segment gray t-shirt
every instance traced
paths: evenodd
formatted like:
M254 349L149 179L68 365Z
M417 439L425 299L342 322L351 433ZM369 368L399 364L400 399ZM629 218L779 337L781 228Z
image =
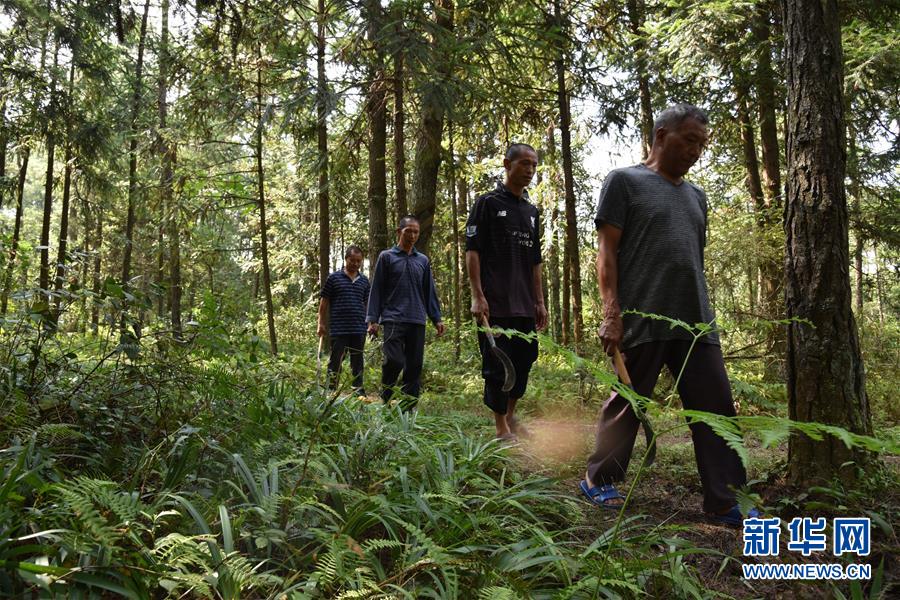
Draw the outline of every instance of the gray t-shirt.
M623 311L631 310L662 315L681 320L693 326L697 323L712 323L714 315L710 305L704 272L703 252L706 241L707 199L701 188L685 181L677 186L642 164L611 171L604 182L595 217L597 229L605 222L622 230L618 253L618 300ZM645 342L693 338L683 327L672 327L669 322L631 314L624 316L624 337L621 348L626 349ZM701 336L700 342L719 344L719 337L715 334Z

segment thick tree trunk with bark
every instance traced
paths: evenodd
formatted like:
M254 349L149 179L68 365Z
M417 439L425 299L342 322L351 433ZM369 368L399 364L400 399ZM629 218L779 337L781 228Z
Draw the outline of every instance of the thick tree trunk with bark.
M573 341L576 353L581 353L583 344L582 335L583 331L581 285L581 276L577 226L576 201L574 189L570 127L571 121L568 92L565 80L564 48L561 47L555 64L557 79L557 99L560 116L561 148L563 164L565 199L566 241L567 266L571 294ZM567 40L566 25L561 12L561 0L554 0L554 15L563 38Z
M641 135L642 159L646 159L649 155L650 148L652 143L653 115L647 60L647 51L646 36L642 30L645 9L644 0L627 0L626 4L631 32L634 37L633 47L640 103L639 123Z
M318 184L319 230L319 286L323 287L330 271L330 231L329 202L329 161L327 131L327 84L325 68L326 30L326 0L318 0L317 21L316 50L317 80L316 100L317 120L317 143L318 155L317 162Z
M160 224L160 238L165 233L168 240L168 265L164 264L166 252L161 242L159 250L161 280L166 276L162 275L168 267L168 290L169 310L173 337L177 340L182 340L180 239L179 222L180 211L173 194L176 147L169 137L167 129L168 106L167 101L169 65L170 67L168 18L170 5L169 0L162 0L161 13L161 35L159 49L158 107L159 127L158 148L161 162L160 179L160 193L163 218ZM160 296L160 315L164 314L164 296Z
M55 43L54 56L49 88L50 104L49 114L45 116L47 129L46 142L47 162L40 243L40 257L39 286L41 294L46 294L49 301L50 289L50 267L49 263L50 249L50 230L52 214L52 205L55 170L55 155L56 137L55 132L58 101L56 93L58 58L60 43L58 37Z
M368 27L367 36L371 46L372 60L369 85L366 98L366 110L369 133L368 162L368 212L369 262L373 270L380 251L388 247L389 241L387 222L386 150L387 134L386 87L382 31L384 20L380 0L368 0L365 8Z
M131 277L131 267L135 220L135 206L137 201L138 185L137 175L138 143L137 121L141 108L143 64L149 7L149 0L145 0L141 22L137 57L135 64L135 80L132 100L130 126L129 159L129 176L126 219L122 271L122 285L127 288Z
M406 176L405 139L404 84L404 57L402 45L394 52L393 59L394 70L393 77L393 100L394 104L393 121L394 167L394 181L397 222L408 213ZM403 23L401 14L397 14L395 25L398 38L402 33Z
M453 318L454 326L453 331L455 350L455 358L459 361L461 349L460 337L461 327L461 295L460 264L461 244L459 232L460 227L459 218L458 202L456 196L456 167L455 163L453 129L452 123L448 123L449 143L449 174L448 189L451 206L451 224L453 235L453 254L452 269L453 277L452 284L453 306Z
M55 293L54 300L54 320L58 320L61 301L61 293L65 278L66 270L65 266L68 247L71 185L73 163L72 146L72 136L71 127L67 127L65 151L64 156L64 172L63 193L61 207L60 225L58 237L55 281L54 286ZM75 67L75 62L73 58L70 68L67 89L67 98L71 101L73 94Z
M411 212L420 220L420 236L416 247L427 255L433 230L436 206L437 182L442 155L441 143L445 108L443 95L444 89L443 84L448 76L449 68L447 57L440 55L436 61L437 65L436 81L432 81L425 85L420 92L421 113L412 178L411 195ZM452 34L454 4L453 0L435 0L435 33L432 41L436 48L435 52L442 53L447 44L446 38Z
M15 196L16 200L13 234L10 247L2 294L0 301L0 316L5 316L8 309L8 300L11 290L14 271L21 235L23 213L24 187L30 155L30 147L26 145L23 151L19 171Z
M267 320L271 354L277 355L278 351L274 317L274 308L271 287L271 280L268 251L263 159L263 139L264 121L262 73L262 56L258 55L256 86L257 113L256 150L256 158L259 218L263 283L265 298Z
M785 218L786 245L787 307L789 316L808 320L812 326L797 322L788 327L788 394L790 419L838 425L856 433L871 434L872 430L856 324L851 307L848 246L848 218L844 184L846 163L842 84L842 54L837 0L783 0L788 99L787 120L788 179ZM820 441L794 434L789 443L789 476L794 483L805 485L837 475L850 482L867 459L863 452L847 448L841 440L831 435ZM854 466L843 466L853 460Z

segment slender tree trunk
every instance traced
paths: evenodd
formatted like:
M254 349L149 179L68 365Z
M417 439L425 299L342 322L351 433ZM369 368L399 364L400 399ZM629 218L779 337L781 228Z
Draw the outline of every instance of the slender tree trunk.
M403 47L399 46L393 55L394 68L393 87L394 110L393 115L394 169L394 181L397 218L397 222L408 213L406 177L405 138L404 83L404 56ZM403 24L400 14L396 20L396 27L398 38L402 33Z
M872 429L856 324L851 307L848 246L848 220L844 181L846 163L842 84L842 54L837 0L783 0L788 101L787 120L788 179L785 218L786 243L787 307L790 316L808 320L813 326L794 321L788 328L788 394L790 419L837 425L857 433L871 435ZM791 481L804 485L838 475L846 482L852 482L868 457L857 449L850 449L837 437L829 436L819 441L797 434L790 438L788 463Z
M369 263L373 269L379 252L388 247L386 163L387 123L384 54L382 50L383 44L382 34L383 16L380 0L368 0L366 6L368 29L368 40L372 46L373 60L370 71L370 80L366 101L366 111L368 119L369 133L368 164L368 211Z
M734 86L737 111L737 117L742 145L742 153L745 172L745 183L755 212L757 216L756 235L757 239L765 239L765 207L754 134L753 125L750 115L750 108L747 88L740 75L734 74L735 81ZM754 281L761 278L761 266L752 264L757 261L755 255L747 264L748 272L749 307L751 313L755 312L757 303L762 304L762 308L766 318L770 317L764 299L757 296L764 286L756 286Z
M452 123L448 123L449 147L449 194L451 206L451 218L453 237L453 257L452 270L453 276L452 285L454 330L455 358L459 361L461 350L460 334L461 326L461 303L460 258L461 246L459 233L460 225L459 221L458 202L456 196L456 167L455 163L453 129Z
M58 320L60 309L62 290L66 272L66 261L69 233L69 223L71 180L73 163L71 134L71 127L67 125L66 142L64 160L64 180L59 233L58 238L58 248L56 266L54 308L54 320ZM73 95L75 68L75 62L73 58L69 73L67 97L71 103Z
M150 1L145 0L141 22L137 58L135 64L135 80L132 100L130 125L129 160L129 176L126 220L122 270L122 285L127 289L130 281L135 219L135 207L137 200L138 187L137 172L138 146L138 127L137 123L141 108L143 64L147 27L147 23Z
M320 287L324 286L330 270L330 232L329 203L329 162L327 132L327 87L325 67L325 61L326 5L325 0L318 0L316 49L317 83L316 103L317 111L317 136L318 158L317 162L318 180L319 232L319 280Z
M559 245L557 240L559 225L559 209L553 208L551 215L550 240L548 274L548 280L549 285L545 286L549 289L551 317L551 328L553 337L555 341L560 342L562 338L562 317L560 313L560 284Z
M96 218L96 226L93 244L93 272L92 287L91 330L94 335L98 335L100 306L99 298L100 296L103 234L103 221L102 208L98 206L95 212Z
M627 0L626 4L631 31L634 38L632 49L635 55L636 67L640 101L640 117L639 121L642 145L642 159L646 159L649 155L650 147L652 143L653 119L651 96L647 60L647 52L646 35L642 30L645 9L644 0Z
M278 354L274 315L274 308L271 287L271 279L268 252L263 160L263 140L264 118L262 86L262 58L260 52L258 59L256 84L257 102L256 158L258 193L258 200L261 247L262 270L269 338L272 355Z
M852 200L852 205L850 219L854 231L855 310L855 314L862 328L864 322L863 257L864 236L861 224L861 191L858 150L856 142L856 132L852 126L848 126L848 147L849 153L847 166L849 185L848 192ZM851 107L852 103L848 101L847 106Z
M159 150L161 162L160 181L161 204L164 217L160 225L160 242L159 247L160 257L160 284L164 278L166 266L168 267L168 292L169 308L173 337L177 340L182 340L181 296L180 231L180 209L173 193L176 146L169 136L167 118L168 114L167 107L168 77L170 64L168 19L170 6L170 0L162 0L161 13L161 34L159 50L158 104L159 126ZM163 243L163 236L167 229L168 241L168 265L164 265L165 249ZM160 316L164 315L164 303L165 297L161 295L159 308Z
M5 182L6 176L7 149L8 143L8 133L6 123L6 101L5 96L0 104L0 182ZM0 209L3 209L5 186L0 185ZM0 79L0 90L4 86L4 82Z
M47 165L45 183L42 224L40 242L40 261L39 282L40 294L46 294L49 301L50 291L50 267L49 263L50 247L50 230L52 214L52 205L55 167L54 163L55 155L56 137L54 129L56 125L58 100L56 96L58 57L60 41L57 37L55 44L53 64L50 81L50 106L49 113L46 117L47 137L46 135Z
M30 147L26 145L22 154L21 163L18 176L16 195L16 203L13 234L9 254L3 288L2 298L0 298L0 316L5 316L8 309L8 300L11 289L21 234L24 200L24 187L30 155Z
M776 97L776 74L772 64L772 51L770 19L775 10L774 0L769 0L761 5L753 22L753 32L758 44L756 80L761 148L766 206L780 214L782 187L780 171L780 151L778 137L777 119L778 103Z
M581 276L577 225L576 202L574 190L570 126L571 122L568 91L566 86L565 77L564 47L560 47L558 57L555 62L557 79L557 97L560 116L561 146L563 165L565 200L567 265L570 278L573 328L573 340L576 353L581 353L583 328L582 313ZM567 39L566 27L561 10L561 0L554 0L554 14L563 39Z
M436 206L437 182L442 155L441 143L444 117L444 86L449 74L449 58L447 52L448 38L452 35L454 0L436 0L434 5L435 13L435 32L431 43L435 46L434 52L438 54L436 80L426 84L420 92L421 114L413 172L411 195L411 212L420 220L420 236L416 247L424 253L428 253L433 229Z

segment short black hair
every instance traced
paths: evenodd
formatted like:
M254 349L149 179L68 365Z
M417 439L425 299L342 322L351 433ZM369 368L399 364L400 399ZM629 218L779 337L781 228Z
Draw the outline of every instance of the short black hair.
M512 143L507 149L504 158L506 160L512 161L517 159L522 152L527 149L537 154L536 150L530 145L525 143Z
M364 256L362 249L358 245L349 245L346 249L344 256L345 259L350 257L353 254L361 254L359 255Z
M409 214L402 217L399 222L397 228L398 231L402 230L407 227L413 221L420 225L419 219L415 215Z
M651 139L651 145L655 139L656 132L661 128L671 129L689 118L693 118L703 125L707 125L709 122L708 114L703 110L691 104L684 103L680 103L669 106L658 115L653 124Z

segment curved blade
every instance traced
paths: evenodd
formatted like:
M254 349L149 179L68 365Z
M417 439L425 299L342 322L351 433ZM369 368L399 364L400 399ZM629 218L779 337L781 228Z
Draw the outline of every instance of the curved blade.
M516 376L514 367L509 357L500 349L496 345L492 345L491 350L495 357L500 361L503 366L505 379L501 389L503 392L507 392L511 390L515 384Z
M484 332L490 347L491 351L494 355L502 364L504 371L504 382L501 389L504 393L510 391L515 384L516 378L515 368L507 354L498 348L489 324L486 318L483 319Z

